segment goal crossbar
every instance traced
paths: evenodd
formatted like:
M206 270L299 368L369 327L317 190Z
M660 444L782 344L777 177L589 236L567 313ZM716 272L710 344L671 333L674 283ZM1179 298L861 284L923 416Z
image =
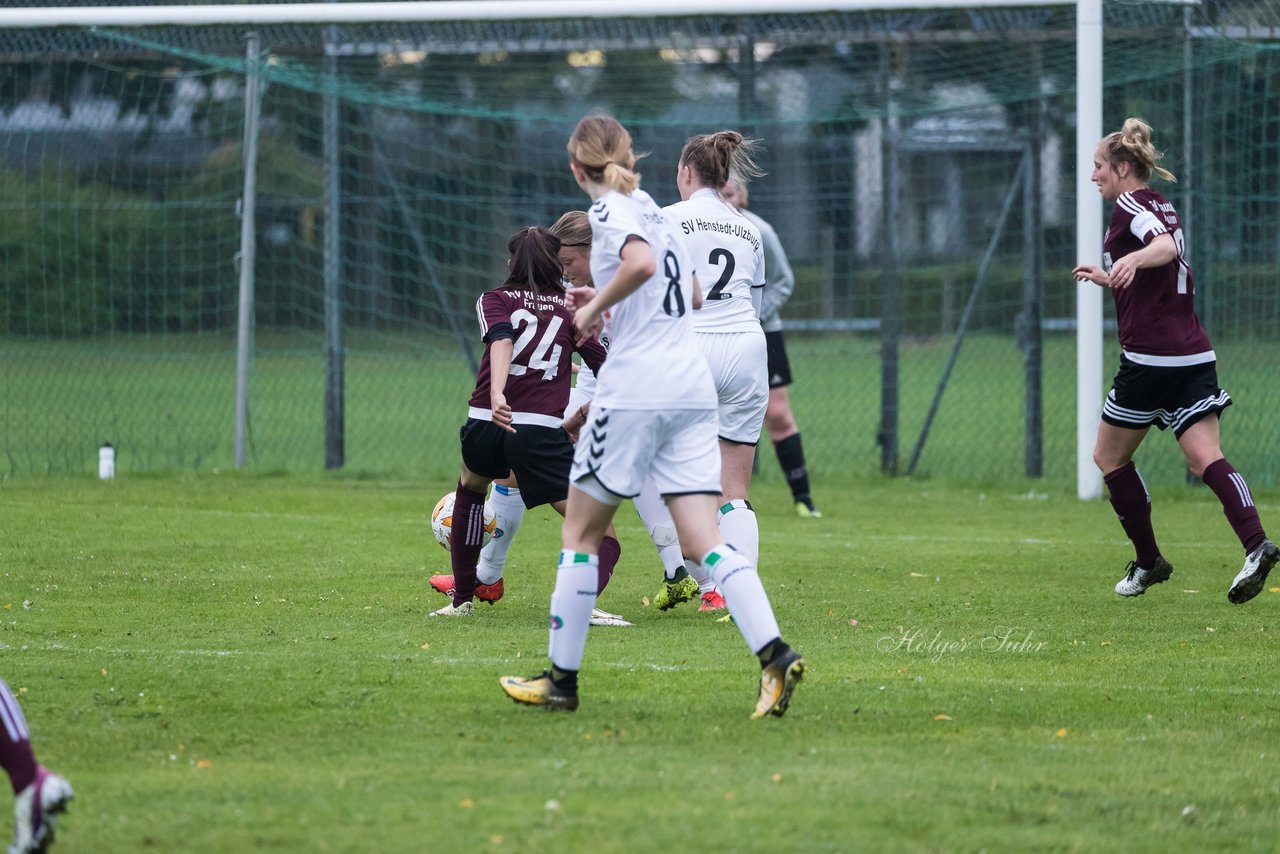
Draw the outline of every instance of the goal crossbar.
M702 15L748 16L762 14L794 14L861 11L905 11L983 7L1059 7L1075 5L1071 0L940 0L647 0L642 4L632 0L450 0L433 2L307 3L256 5L191 5L17 8L0 9L0 28L252 25L301 23L324 24L502 20L506 21L564 18L688 17Z

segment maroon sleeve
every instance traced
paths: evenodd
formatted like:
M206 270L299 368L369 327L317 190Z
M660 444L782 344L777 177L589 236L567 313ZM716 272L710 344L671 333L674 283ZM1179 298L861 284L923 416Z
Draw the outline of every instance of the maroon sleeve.
M580 345L575 345L575 350L580 353L584 361L593 372L598 372L605 359L607 352L596 336L592 336Z
M482 337L487 343L491 332L497 327L505 326L508 330L512 327L511 321L512 303L505 292L496 289L484 292L477 302L477 313Z

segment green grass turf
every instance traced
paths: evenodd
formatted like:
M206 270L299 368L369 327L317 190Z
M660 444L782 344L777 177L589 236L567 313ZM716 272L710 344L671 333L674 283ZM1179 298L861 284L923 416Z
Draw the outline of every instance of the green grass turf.
M1280 832L1275 655L1280 596L1269 590L1247 606L1229 606L1224 595L1241 559L1214 497L1202 488L1156 490L1155 519L1175 576L1139 599L1121 600L1110 591L1130 553L1108 505L1032 484L973 489L936 482L828 479L816 484L825 519L799 520L776 484L757 488L764 579L787 639L807 654L809 672L786 718L751 721L758 669L736 629L687 607L662 615L641 603L656 591L660 567L632 510L619 514L624 560L600 604L633 619L636 627L591 629L577 714L553 714L512 704L496 685L500 674L535 674L545 666L547 607L559 530L548 510L530 512L512 554L506 598L467 621L428 621L426 612L444 601L424 581L446 564L425 523L444 481L350 479L205 477L29 478L0 485L0 673L20 695L42 761L71 778L78 795L59 835L61 852L188 851L675 851L1272 850ZM1280 526L1280 503L1269 493L1258 495L1263 520Z
M7 369L0 383L0 477L26 477L50 472L94 474L99 444L108 439L117 446L117 468L123 473L232 470L234 462L235 342L227 337L157 336L49 342L0 337L0 360ZM474 377L452 341L437 338L352 335L346 363L345 464L347 471L443 479L454 475L458 435ZM985 483L1015 482L1025 475L1025 382L1023 358L1010 335L974 334L965 339L914 475ZM796 382L789 390L811 470L822 476L879 474L880 355L875 335L789 335L788 346ZM249 471L318 474L324 468L324 359L319 337L265 332L258 337L250 384ZM1280 437L1273 414L1280 406L1273 368L1279 361L1274 341L1219 342L1221 381L1237 402L1224 417L1223 450L1254 487L1280 486ZM1045 337L1043 393L1043 477L1066 488L1076 477L1075 337L1059 333ZM899 460L905 473L953 343L949 337L902 341L900 356ZM1181 484L1186 466L1171 435L1157 432L1138 458L1147 484ZM1108 336L1104 372L1107 385L1119 359L1114 336ZM772 461L762 471L764 480L781 480Z

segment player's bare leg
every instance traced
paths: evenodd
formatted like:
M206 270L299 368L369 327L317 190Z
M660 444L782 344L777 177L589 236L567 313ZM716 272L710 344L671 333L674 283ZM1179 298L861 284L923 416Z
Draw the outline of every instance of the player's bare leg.
M781 716L786 712L792 692L803 676L805 663L802 657L781 640L776 619L755 567L743 553L723 543L714 520L717 497L701 494L668 496L667 502L684 548L703 555L701 563L712 575L742 636L761 663L760 694L752 717Z
M531 679L505 675L499 683L510 698L518 702L550 709L573 710L578 707L577 679L584 653L587 634L599 587L599 559L600 547L621 497L611 495L592 478L587 478L592 494L571 484L562 533L562 544L555 585L551 598L549 653L552 668ZM601 498L617 499L611 503Z

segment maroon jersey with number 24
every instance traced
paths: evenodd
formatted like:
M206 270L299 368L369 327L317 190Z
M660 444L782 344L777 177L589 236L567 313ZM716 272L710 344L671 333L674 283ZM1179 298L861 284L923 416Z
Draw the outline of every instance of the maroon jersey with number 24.
M576 350L592 370L598 371L607 352L594 336L579 344L575 340L572 318L561 295L517 290L495 289L483 293L476 304L482 336L486 346L469 406L469 417L481 420L493 420L490 405L490 347L495 340L513 339L513 355L504 395L513 412L513 423L557 427L561 425L569 399L572 372L571 357Z

